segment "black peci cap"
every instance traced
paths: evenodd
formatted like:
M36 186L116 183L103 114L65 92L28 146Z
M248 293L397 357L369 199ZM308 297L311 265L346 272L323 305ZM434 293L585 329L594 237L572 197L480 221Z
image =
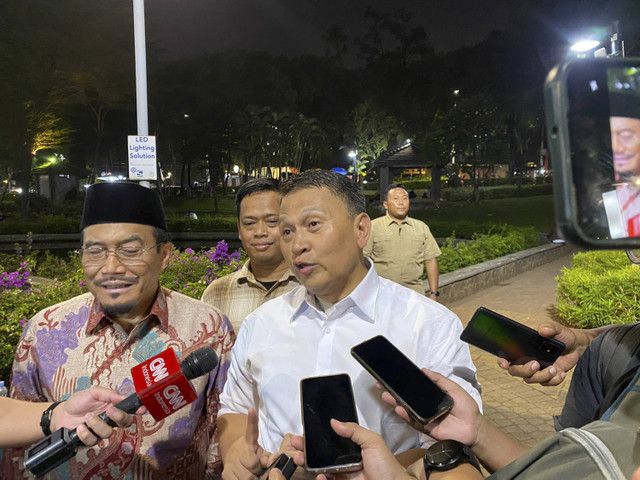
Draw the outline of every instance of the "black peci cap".
M632 91L609 91L610 112L610 116L635 118L636 119L640 119L640 92Z
M87 190L80 227L80 231L90 225L108 223L131 223L147 225L167 230L164 213L160 197L156 191L134 183L116 182L114 183L100 183L90 186Z

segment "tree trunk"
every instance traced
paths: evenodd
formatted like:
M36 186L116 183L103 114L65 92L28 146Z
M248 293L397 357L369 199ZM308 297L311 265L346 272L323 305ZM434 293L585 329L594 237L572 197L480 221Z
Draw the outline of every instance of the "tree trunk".
M432 199L435 206L438 208L441 197L441 187L442 167L438 165L433 165L431 169L431 190L430 194Z

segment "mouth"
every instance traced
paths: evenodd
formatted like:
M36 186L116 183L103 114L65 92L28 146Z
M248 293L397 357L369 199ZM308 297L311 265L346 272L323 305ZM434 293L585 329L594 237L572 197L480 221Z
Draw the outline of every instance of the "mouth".
M617 166L624 166L626 165L630 162L631 158L630 156L615 156L614 154L614 164Z
M311 273L314 269L316 265L311 263L299 262L294 262L294 266L297 271L301 274L303 275L307 275Z
M252 245L254 249L255 249L258 251L265 251L270 248L273 244L274 243L270 242L268 243L264 243L254 244Z
M133 286L139 282L133 279L105 279L97 282L96 286L102 289L111 295L116 296L126 292Z

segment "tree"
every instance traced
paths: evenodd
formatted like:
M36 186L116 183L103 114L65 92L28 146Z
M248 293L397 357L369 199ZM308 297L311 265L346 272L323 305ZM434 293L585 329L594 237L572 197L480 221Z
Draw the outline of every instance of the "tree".
M352 111L350 117L350 121L345 139L346 143L354 149L357 149L359 159L369 161L377 159L381 154L388 149L390 144L397 143L403 129L397 120L378 107L372 99L368 99L363 102Z

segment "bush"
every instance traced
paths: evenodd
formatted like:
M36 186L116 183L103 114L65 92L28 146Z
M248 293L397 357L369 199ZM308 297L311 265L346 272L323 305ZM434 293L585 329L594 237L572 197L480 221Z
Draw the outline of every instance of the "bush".
M640 304L638 296L640 289L640 268L629 261L625 253L621 251L592 251L576 254L573 259L571 268L565 268L558 278L556 311L567 324L580 328L592 328L612 324L622 324L636 322L640 317Z
M494 225L487 234L475 234L470 241L455 241L455 234L447 239L441 249L442 254L438 259L439 273L446 273L530 248L540 245L538 235L533 227L519 228L506 225Z
M525 185L479 186L480 200L507 198L535 196L552 194L552 185L547 183L536 185ZM473 201L473 186L466 183L464 187L460 187L447 189L443 189L441 196L443 200L452 201Z

